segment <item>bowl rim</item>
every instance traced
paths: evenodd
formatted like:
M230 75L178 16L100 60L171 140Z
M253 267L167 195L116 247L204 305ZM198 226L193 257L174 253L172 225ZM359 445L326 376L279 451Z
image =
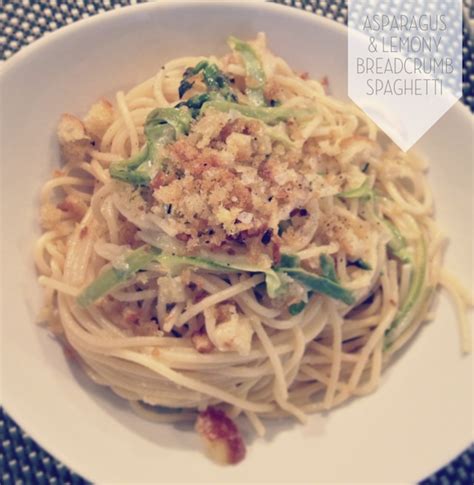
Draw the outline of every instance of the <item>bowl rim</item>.
M210 8L214 6L259 11L272 11L285 12L285 15L300 19L305 19L317 26L323 25L325 29L336 31L341 35L347 35L348 27L334 20L318 15L311 11L307 11L282 4L258 0L228 0L224 2L220 0L161 0L137 4L114 10L106 11L61 27L53 32L48 32L28 45L23 47L0 65L0 95L2 90L1 84L8 75L13 74L16 68L27 62L33 56L40 52L47 50L49 45L57 42L61 39L80 31L96 27L105 22L112 22L117 18L135 15L138 11L155 10L179 10L197 6L201 7ZM47 438L38 431L33 421L27 416L16 413L15 408L8 404L8 400L3 393L1 403L6 413L34 440L45 450L73 471L77 470L75 464L71 465L72 457L63 452L62 448L50 443ZM456 111L467 123L472 123L474 119L468 107L459 101L454 104L435 124L441 121L452 110ZM76 472L86 478L87 472ZM2 177L2 172L0 167L0 180Z
M307 11L271 1L263 0L169 0L149 0L144 3L138 3L99 13L89 17L83 18L63 26L52 32L46 32L32 43L22 47L11 56L0 64L0 78L29 56L40 50L45 48L47 44L56 41L62 36L71 34L75 31L83 29L98 23L110 21L115 17L130 15L138 10L155 9L183 9L193 5L207 8L212 6L240 8L249 8L257 10L261 9L286 11L288 15L307 19L315 18L317 22L323 22L326 26L346 33L346 26L334 20L318 15L311 11Z

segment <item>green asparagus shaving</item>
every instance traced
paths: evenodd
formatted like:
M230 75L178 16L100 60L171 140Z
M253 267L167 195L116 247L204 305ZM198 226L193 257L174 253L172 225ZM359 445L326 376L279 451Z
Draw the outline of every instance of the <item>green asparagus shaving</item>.
M194 83L189 81L189 79L197 74L206 67L208 66L208 62L204 60L199 62L196 66L187 68L184 73L178 89L179 98L181 99L187 91L193 87Z
M216 272L237 272L260 273L264 273L267 292L270 297L274 298L284 292L286 288L286 283L284 280L284 276L279 274L271 268L263 268L245 263L237 260L236 258L232 258L228 261L223 260L219 261L197 256L179 256L167 254L162 254L158 259L160 263L174 273L178 273L183 266L192 266Z
M205 60L199 62L196 66L186 69L184 73L183 78L178 89L180 100L186 92L191 89L194 83L189 81L190 78L202 72L203 79L209 91L219 92L220 95L225 99L232 101L236 101L236 97L231 89L229 78L215 65Z
M398 258L401 262L405 263L409 263L411 260L410 254L407 250L407 244L405 239L397 227L397 226L387 219L384 219L384 223L391 230L392 237L388 244L388 247L392 255Z
M348 199L352 199L359 198L363 200L371 200L374 196L374 190L370 187L368 178L360 187L346 191L338 193L337 196L341 198Z
M333 259L331 257L324 254L320 254L320 265L323 276L335 282L338 282L338 280Z
M297 303L295 303L293 304L288 307L288 312L293 316L298 315L305 307L307 302L301 301Z
M241 56L244 62L247 76L246 81L247 86L246 93L253 105L260 106L265 106L266 104L264 94L264 89L266 78L263 67L254 49L247 43L235 37L231 36L228 40L228 43L232 50L238 52Z
M269 125L274 125L282 121L285 121L291 118L298 120L307 120L313 117L315 113L314 110L306 109L301 109L287 108L283 106L274 108L270 107L249 106L227 101L214 100L205 103L202 108L204 111L210 108L213 108L222 112L228 112L232 110L236 111L247 117L258 119Z
M350 291L342 287L338 282L333 260L329 257L325 255L320 255L320 261L322 276L316 275L306 271L300 267L300 260L298 256L289 254L282 254L280 262L274 269L278 273L285 273L295 280L301 283L310 290L328 295L332 298L343 301L348 304L352 304L354 299Z
M278 267L288 267L295 268L300 266L300 259L298 256L285 253L281 255L280 261L278 265Z
M313 274L300 268L288 267L278 267L276 271L285 273L292 278L302 284L307 288L316 292L324 294L334 299L340 300L349 305L355 301L353 296L350 291L344 288L338 283L326 277Z
M189 79L200 72L208 63L207 61L200 61L196 66L187 68L184 73L178 89L179 98L181 99L186 92L191 89L195 82L190 82Z
M144 129L146 135L149 140L156 142L162 138L163 134L162 128L167 125L172 126L176 132L176 136L188 134L190 126L192 120L190 115L187 110L172 108L157 108L150 112L147 118Z
M276 298L282 295L287 291L289 278L283 273L271 269L265 271L265 280L267 293L270 298Z
M371 265L363 260L364 259L357 259L353 261L348 262L351 264L359 268L367 271L372 269Z
M215 91L220 93L224 98L229 100L236 101L236 97L231 90L229 78L221 72L215 64L209 64L203 71L203 75L204 81L210 91Z
M425 284L427 268L427 257L426 244L423 238L421 238L417 247L418 259L419 259L417 265L413 267L413 271L411 277L409 289L405 299L395 317L391 325L385 332L385 342L386 346L393 343L394 332L397 328L399 333L403 332L412 320L413 315L410 313L416 304L423 300L423 289Z
M188 133L192 118L187 110L171 108L157 108L150 113L147 118L144 129L147 141L145 145L137 155L127 160L111 163L110 170L111 177L136 186L147 186L161 167L161 161L159 157L161 147L175 140L177 136L184 135Z
M103 272L78 296L77 301L80 306L87 307L102 297L110 293L114 288L130 279L139 271L144 269L160 255L160 249L152 248L142 247L128 253L119 268L115 267L111 267Z
M176 109L184 106L188 107L193 118L197 118L201 111L203 104L209 101L217 100L234 102L238 100L232 91L229 78L222 73L215 65L203 60L194 67L186 69L178 90L180 99L184 95L186 91L192 88L194 82L189 81L190 78L202 71L203 80L207 87L207 92L195 95L185 101L182 101L175 106Z
M192 266L218 272L223 272L221 271L229 272L250 271L248 267L244 265L240 266L225 262L218 262L207 258L196 256L180 256L168 254L162 254L159 259L160 264L167 267L172 273L178 273L183 266Z
M120 268L113 267L105 271L80 294L77 300L81 306L86 307L108 294L117 286L125 282L151 263L156 262L166 267L173 273L177 273L184 266L192 266L216 272L237 272L264 273L267 292L270 298L278 297L286 291L291 277L298 281L311 290L319 292L349 304L353 303L353 298L350 292L328 277L320 277L305 271L299 267L299 259L293 255L282 255L282 262L287 266L279 266L272 268L263 268L241 262L235 259L228 261L218 261L203 257L193 256L180 256L162 253L160 249L143 247L130 252L125 258ZM328 275L332 275L330 268Z
M186 79L185 80L184 77L180 83L178 90L179 98L181 99L185 93L187 91L193 87L194 83L195 82L190 82Z
M197 118L200 113L203 104L211 100L216 99L216 93L203 93L194 96L190 98L186 101L182 101L175 106L175 108L179 108L183 106L188 107L193 118Z
M145 186L149 184L150 180L150 176L144 173L136 172L137 168L145 162L151 160L150 152L152 148L150 143L148 142L139 153L130 159L112 163L109 169L111 177L136 186Z
M160 249L143 247L130 252L126 257L120 269L113 267L105 271L80 294L77 300L81 306L86 307L93 303L100 298L110 293L116 286L125 282L152 262L159 263L167 268L173 273L178 273L182 267L192 266L216 272L235 272L264 273L267 292L272 299L281 294L286 288L285 275L279 274L271 268L261 268L236 261L217 261L202 257L196 257L180 256L162 253Z

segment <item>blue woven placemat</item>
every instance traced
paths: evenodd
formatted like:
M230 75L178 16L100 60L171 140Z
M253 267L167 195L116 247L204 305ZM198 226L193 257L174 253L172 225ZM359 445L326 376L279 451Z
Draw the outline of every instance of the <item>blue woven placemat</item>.
M0 60L6 60L23 47L38 38L65 25L105 11L143 2L143 0L24 0L4 1L0 0ZM0 407L0 484L6 485L35 484L82 484L88 483L51 456L27 435ZM430 477L423 481L421 485L474 485L474 444L446 466ZM474 113L474 46L472 30L469 26L469 19L474 19L474 7L469 0L464 0L466 17L464 29L463 52L463 101ZM275 2L310 11L342 23L347 23L347 0L274 0Z

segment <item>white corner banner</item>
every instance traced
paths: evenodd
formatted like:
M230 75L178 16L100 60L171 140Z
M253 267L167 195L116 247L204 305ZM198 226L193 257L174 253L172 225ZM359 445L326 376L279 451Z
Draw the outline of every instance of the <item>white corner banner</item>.
M349 0L348 65L348 93L350 97L402 150L407 151L462 95L462 0Z

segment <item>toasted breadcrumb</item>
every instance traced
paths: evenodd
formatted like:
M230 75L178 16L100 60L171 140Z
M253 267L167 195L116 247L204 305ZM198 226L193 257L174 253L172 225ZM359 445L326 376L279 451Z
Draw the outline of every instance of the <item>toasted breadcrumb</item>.
M40 224L44 230L52 230L63 220L64 216L64 212L59 209L51 203L46 203L41 206L40 211Z
M88 160L89 153L93 146L92 138L87 133L84 124L79 118L69 114L63 114L60 119L57 129L57 133L63 156L67 162L72 162L79 163Z
M218 323L215 330L215 337L218 350L225 352L236 352L242 355L246 355L250 352L253 333L253 329L248 319L237 312L237 307L233 304L221 304L216 309L216 318Z
M199 331L195 332L191 335L191 340L194 347L199 353L210 353L215 348L214 345L209 338L204 328Z
M70 216L77 221L82 220L87 210L87 205L84 200L77 196L73 194L68 194L56 207Z
M236 464L244 459L246 452L245 445L236 424L221 410L210 406L198 415L195 427L197 431L202 438L206 446L208 454L215 462L222 464Z
M181 241L186 242L188 251L203 246L210 249L221 247L227 251L235 251L235 246L246 245L249 239L261 237L262 233L270 226L276 234L279 221L293 209L295 204L304 205L309 198L311 190L309 181L294 169L300 162L298 157L284 150L278 159L266 160L272 151L272 141L265 131L265 125L259 121L216 112L210 108L192 128L190 135L166 147L166 156L169 161L168 168L153 181L155 200L162 209L162 215L172 222ZM165 213L165 208L173 207L171 213ZM270 246L263 252L271 252Z
M85 117L83 121L88 134L97 140L101 140L106 130L112 123L114 119L114 112L112 104L107 100L103 98L92 105Z

